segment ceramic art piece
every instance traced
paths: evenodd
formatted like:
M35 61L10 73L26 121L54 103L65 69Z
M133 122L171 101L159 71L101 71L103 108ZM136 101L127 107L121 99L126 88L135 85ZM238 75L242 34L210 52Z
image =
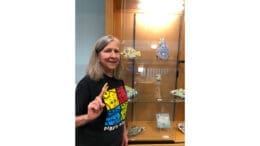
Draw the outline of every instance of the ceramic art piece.
M127 91L128 101L134 100L132 99L138 94L137 90L134 89L126 85L125 84L126 93Z
M177 126L180 131L184 133L185 131L185 123L183 122L181 122L177 124Z
M134 126L132 126L128 131L128 136L135 136L143 132L145 129L144 127Z
M124 55L122 56L126 59L135 59L136 57L140 57L141 56L141 52L134 49L135 48L129 47L125 47L123 51L124 52L119 53L122 55Z
M161 40L160 38L159 45L160 45L158 49L156 51L156 55L159 59L163 60L167 60L169 56L168 53L168 48L166 42L164 38L162 38Z
M178 89L177 89L170 91L171 94L175 96L182 97L180 98L185 98L185 89L180 88Z

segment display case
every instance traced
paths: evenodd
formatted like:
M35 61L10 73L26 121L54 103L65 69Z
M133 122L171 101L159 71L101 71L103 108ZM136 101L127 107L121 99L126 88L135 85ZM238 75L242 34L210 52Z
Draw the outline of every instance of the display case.
M129 100L127 115L127 126L129 143L140 144L151 143L155 144L172 143L184 143L184 113L185 95L181 96L175 93L181 89L184 91L184 79L183 71L180 80L180 67L183 67L184 57L180 54L184 51L184 5L183 1L179 1L181 7L173 11L176 0L167 0L171 3L162 3L162 1L147 1L129 0L107 0L107 10L106 33L115 35L121 40L121 44L120 48L122 53L122 69L121 76L125 83L128 89L134 91L134 94L128 94ZM153 4L150 9L145 6ZM109 18L109 12L112 17ZM110 5L113 5L112 10Z

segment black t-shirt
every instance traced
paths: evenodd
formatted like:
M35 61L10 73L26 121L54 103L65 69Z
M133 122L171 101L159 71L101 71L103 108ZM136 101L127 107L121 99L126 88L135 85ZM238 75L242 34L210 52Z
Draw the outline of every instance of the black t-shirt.
M104 78L98 81L95 81L89 78L89 76L85 76L78 84L76 88L76 115L81 115L87 113L87 107L90 102L96 98L100 93L104 84L107 82L109 87L107 92L103 96L103 101L105 104L104 110L98 118L86 124L76 128L76 146L120 146L122 141L123 129L123 125L124 125L127 108L127 96L123 81L115 78L104 75Z

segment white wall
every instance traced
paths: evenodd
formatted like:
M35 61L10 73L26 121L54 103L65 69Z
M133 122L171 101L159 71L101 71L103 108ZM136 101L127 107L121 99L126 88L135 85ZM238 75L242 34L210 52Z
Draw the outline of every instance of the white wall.
M76 7L75 12L76 10L75 16L76 22L75 26L76 28L75 33L76 41L75 39L76 47L76 79L76 84L85 74L86 66L87 66L90 56L92 50L95 43L97 39L105 34L105 0L76 0Z

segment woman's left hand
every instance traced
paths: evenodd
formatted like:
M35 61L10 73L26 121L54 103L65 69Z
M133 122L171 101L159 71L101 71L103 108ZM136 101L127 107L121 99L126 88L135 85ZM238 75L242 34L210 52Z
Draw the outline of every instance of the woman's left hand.
M128 141L127 130L124 124L124 129L122 142L122 146L128 146Z

